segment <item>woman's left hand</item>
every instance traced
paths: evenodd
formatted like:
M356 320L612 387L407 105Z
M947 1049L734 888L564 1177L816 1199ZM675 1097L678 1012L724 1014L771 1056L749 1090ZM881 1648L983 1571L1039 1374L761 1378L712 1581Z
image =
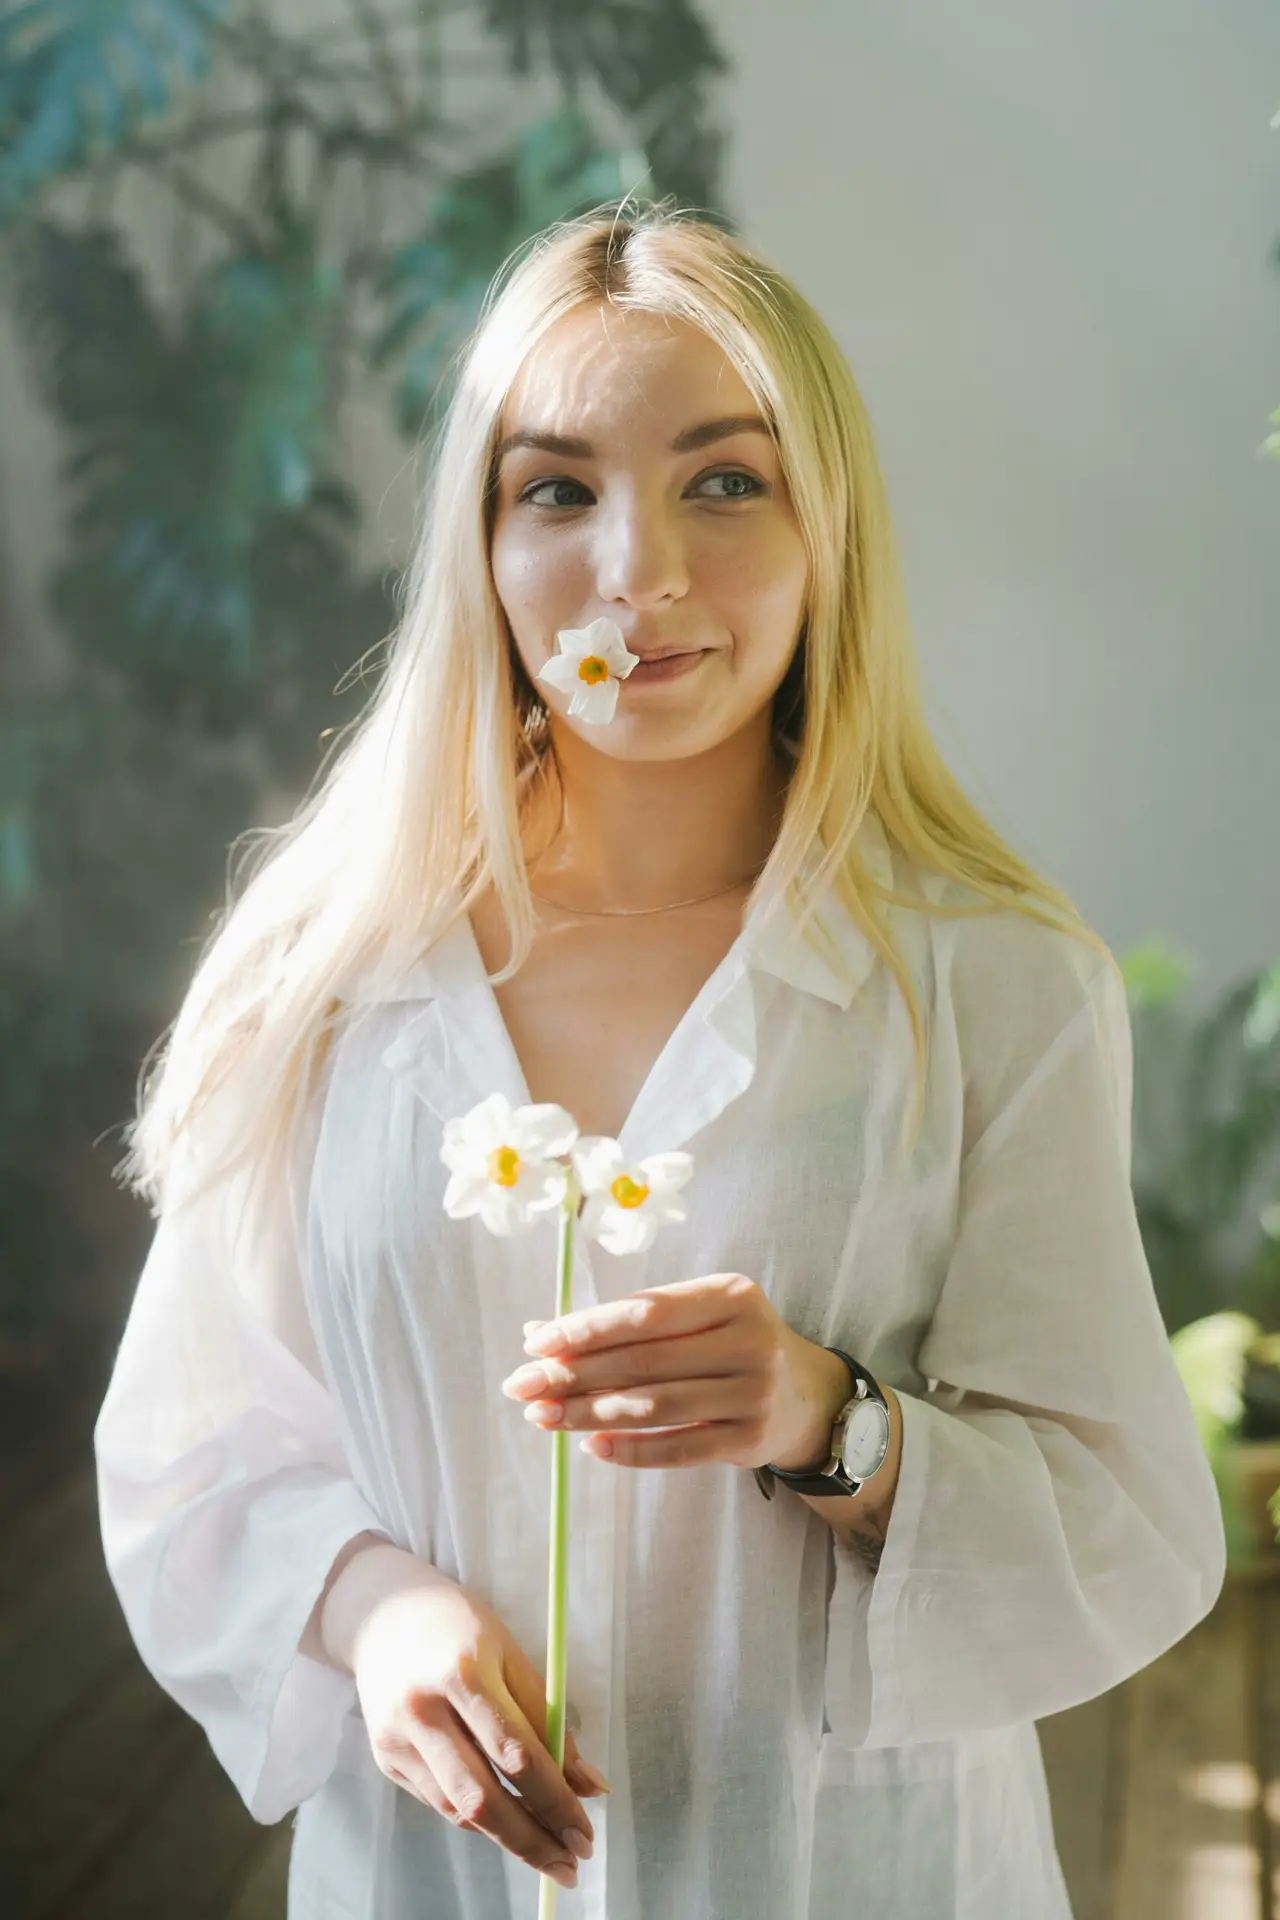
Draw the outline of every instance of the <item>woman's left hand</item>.
M803 1468L821 1454L838 1408L831 1396L849 1391L844 1363L785 1324L757 1283L740 1274L716 1274L640 1291L624 1298L578 1310L539 1326L524 1346L536 1361L516 1370L502 1385L509 1398L529 1401L525 1416L543 1427L585 1431L588 1451L626 1467L674 1467L721 1461L749 1468L768 1463ZM545 1385L532 1378L535 1364L546 1376Z

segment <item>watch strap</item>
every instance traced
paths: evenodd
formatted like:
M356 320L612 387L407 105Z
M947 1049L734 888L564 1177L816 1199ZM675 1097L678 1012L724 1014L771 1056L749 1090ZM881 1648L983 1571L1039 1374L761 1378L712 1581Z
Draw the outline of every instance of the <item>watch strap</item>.
M767 1498L773 1498L772 1479L777 1478L797 1492L822 1497L840 1494L854 1495L865 1482L851 1479L840 1462L829 1474L818 1470L790 1471L767 1465L753 1470L758 1485ZM866 1397L876 1399L887 1409L887 1401L873 1377L851 1356L837 1347L827 1346L824 1350L837 1354L845 1363L851 1374L851 1391L848 1398ZM860 1385L864 1386L864 1395L859 1394Z

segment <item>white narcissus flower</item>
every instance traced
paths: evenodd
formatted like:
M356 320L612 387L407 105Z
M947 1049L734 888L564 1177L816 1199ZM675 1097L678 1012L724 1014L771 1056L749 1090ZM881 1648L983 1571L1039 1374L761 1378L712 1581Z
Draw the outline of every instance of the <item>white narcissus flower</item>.
M667 1152L628 1162L617 1139L597 1136L581 1138L572 1150L573 1163L587 1200L581 1220L583 1231L614 1255L646 1251L663 1225L683 1221L687 1214L680 1192L693 1172L693 1157L683 1152Z
M606 724L613 719L618 699L620 680L630 674L641 658L628 651L620 628L613 620L601 616L582 629L563 629L556 634L562 651L551 657L537 674L537 679L572 697L568 711L570 717L579 718L590 724Z
M526 1230L543 1214L555 1210L565 1195L567 1169L556 1158L567 1153L579 1136L577 1124L564 1108L549 1102L513 1108L503 1094L493 1094L462 1116L446 1122L440 1158L452 1174L442 1201L448 1217L461 1220L478 1213L483 1225L496 1235L506 1236Z

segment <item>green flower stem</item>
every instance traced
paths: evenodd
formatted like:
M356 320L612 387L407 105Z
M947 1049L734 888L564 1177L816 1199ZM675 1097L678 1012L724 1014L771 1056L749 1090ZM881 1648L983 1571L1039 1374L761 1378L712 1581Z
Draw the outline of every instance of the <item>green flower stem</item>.
M557 1764L564 1770L567 1649L565 1628L569 1503L569 1476L568 1435L562 1428L552 1431L552 1481L549 1568L546 1696L546 1744ZM570 1176L559 1214L558 1271L555 1319L572 1310L573 1238L579 1198L576 1180ZM554 1920L558 1885L549 1875L541 1874L538 1920Z

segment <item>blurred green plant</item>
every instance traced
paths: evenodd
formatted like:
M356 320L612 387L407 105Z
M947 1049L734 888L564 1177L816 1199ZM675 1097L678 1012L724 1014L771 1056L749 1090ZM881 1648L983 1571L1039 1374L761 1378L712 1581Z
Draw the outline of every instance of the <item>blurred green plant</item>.
M1256 1319L1269 1331L1280 1323L1280 1079L1280 964L1260 970L1234 985L1207 1008L1191 1011L1184 994L1193 973L1191 963L1159 942L1149 942L1121 959L1134 1032L1133 1177L1135 1204L1159 1302L1170 1333L1209 1313L1235 1309Z
M1154 1284L1174 1352L1218 1486L1231 1565L1247 1565L1256 1555L1255 1522L1246 1507L1247 1483L1240 1442L1280 1438L1280 968L1276 965L1253 973L1200 1012L1189 1012L1183 996L1194 971L1187 959L1154 940L1130 951L1122 960L1134 1036L1133 1179L1136 1210ZM1280 1490L1271 1517L1280 1530Z
M27 0L0 15L0 277L60 439L67 531L47 587L72 663L56 690L0 691L0 1211L6 1257L0 1272L0 1332L61 1312L56 1262L84 1257L59 1226L74 1212L90 1137L127 1119L140 1057L172 1015L224 883L228 846L243 829L290 808L316 775L324 742L354 719L364 701L353 673L395 624L396 575L359 561L362 516L339 426L353 384L372 380L404 434L429 437L443 414L461 346L497 267L552 221L636 196L677 201L727 225L716 205L721 144L705 94L726 63L688 0L422 0L406 6L359 0L269 12L256 0ZM165 272L135 260L136 184L170 198L178 253ZM482 104L456 116L444 103L453 86Z
M1255 1555L1254 1529L1245 1505L1245 1482L1238 1443L1244 1411L1243 1387L1248 1355L1262 1331L1256 1321L1246 1315L1226 1310L1189 1323L1172 1336L1171 1346L1217 1486L1223 1515L1229 1564L1246 1565Z

